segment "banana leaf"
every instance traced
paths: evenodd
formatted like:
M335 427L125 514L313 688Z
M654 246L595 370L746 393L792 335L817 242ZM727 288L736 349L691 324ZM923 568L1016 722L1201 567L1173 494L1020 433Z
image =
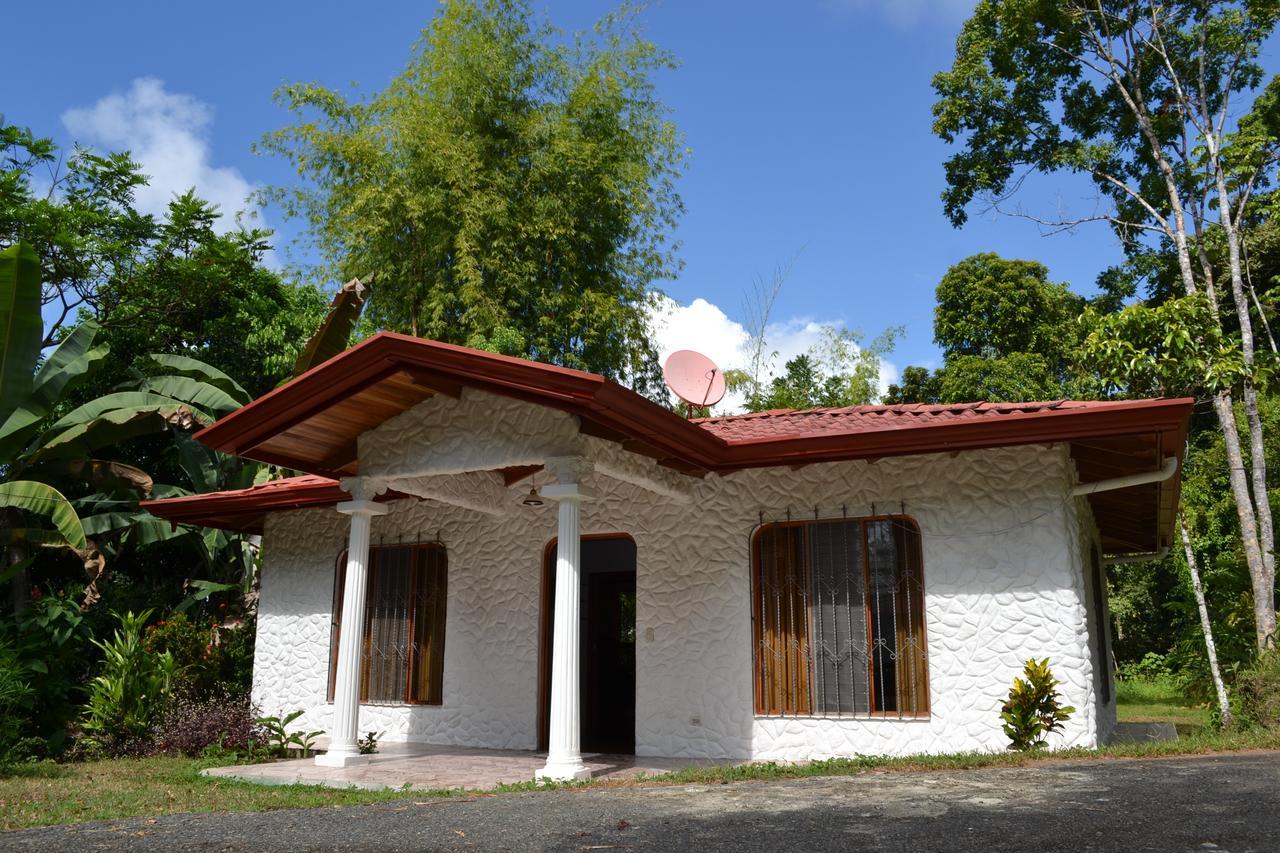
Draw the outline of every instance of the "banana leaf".
M184 404L171 401L167 404L124 408L107 411L90 420L77 423L41 438L40 445L30 457L31 464L51 459L85 456L98 448L119 443L143 435L164 431L172 424L191 429L200 424L199 415Z
M136 386L138 391L157 394L179 400L203 411L212 413L220 417L236 410L242 405L224 391L210 384L184 376L161 376L144 378Z
M31 471L52 476L69 477L108 491L130 491L143 498L150 496L154 482L148 473L134 466L115 461L79 458L53 460L33 467Z
M160 354L151 354L148 358L154 363L170 371L176 375L189 377L199 380L215 387L227 394L242 406L252 401L252 397L241 385L225 373L210 365L196 359L180 355Z
M0 251L0 423L5 422L30 393L43 339L43 321L41 315L41 274L39 257L23 242Z
M0 506L14 508L49 518L64 541L78 552L86 549L86 535L80 519L71 503L57 490L43 483L22 480L0 483Z
M183 401L158 394L135 391L117 391L94 399L80 406L63 416L49 427L49 434L71 426L85 423L110 411L121 409L179 407L184 405Z
M85 376L97 367L109 350L105 344L94 347L93 342L100 328L93 321L86 321L75 327L51 354L35 375L30 393L20 402L0 427L0 460L11 459L29 440L41 421L49 415L70 383Z
M343 285L334 297L328 313L317 331L307 342L296 361L293 376L299 376L345 350L358 321L364 304L368 287L357 278Z

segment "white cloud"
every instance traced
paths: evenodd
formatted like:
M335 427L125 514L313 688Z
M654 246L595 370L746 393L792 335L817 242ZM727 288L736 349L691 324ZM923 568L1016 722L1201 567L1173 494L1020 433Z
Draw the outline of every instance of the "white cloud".
M235 226L235 213L250 208L246 199L255 188L233 167L212 165L209 135L214 115L213 107L190 95L167 92L163 80L149 77L134 80L128 91L105 96L91 106L64 111L61 121L78 142L102 150L127 150L141 166L141 171L149 177L149 185L137 188L136 201L139 211L162 216L173 196L195 188L198 196L218 206L221 213L220 230L228 230Z
M661 363L675 350L691 349L705 354L723 370L748 368L750 361L750 336L742 324L728 317L720 307L700 297L685 306L668 296L660 296L650 314L651 324ZM843 321L835 320L822 322L807 318L793 318L767 326L766 333L769 353L773 354L763 372L766 380L771 378L792 358L807 351L821 340L823 326L843 327ZM715 409L716 413L743 412L744 397L741 393L730 393ZM895 366L882 359L879 385L882 393L890 382L896 381L898 372Z
M977 0L825 0L825 6L831 11L842 14L876 14L896 28L907 29L922 24L951 26L967 17L975 7Z

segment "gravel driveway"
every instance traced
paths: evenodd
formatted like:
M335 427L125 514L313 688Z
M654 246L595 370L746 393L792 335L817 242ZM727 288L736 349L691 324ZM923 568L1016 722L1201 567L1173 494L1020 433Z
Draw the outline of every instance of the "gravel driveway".
M0 849L31 850L424 850L489 849L518 850L724 850L747 851L864 849L925 851L1058 850L1181 850L1280 851L1280 752L1253 752L1194 758L1055 762L1020 768L928 773L871 773L858 776L703 786L602 789L514 794L443 800L413 800L366 806L253 813L181 815L47 828L0 834Z

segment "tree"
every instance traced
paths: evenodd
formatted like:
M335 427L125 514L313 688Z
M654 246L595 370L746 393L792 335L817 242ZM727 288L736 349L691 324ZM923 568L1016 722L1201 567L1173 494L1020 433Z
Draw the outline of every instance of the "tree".
M1074 374L1075 351L1081 334L1077 318L1086 302L1063 283L1050 282L1048 269L1038 262L1003 258L994 253L982 253L962 260L948 269L937 287L933 338L944 354L944 366L931 374L926 368L907 367L901 384L891 385L885 399L891 402L1003 402L1054 399L1078 395Z
M1100 208L1082 215L1046 216L1014 210L1057 230L1092 221L1109 222L1129 252L1164 250L1174 258L1185 297L1206 297L1214 325L1233 312L1244 376L1235 386L1212 391L1212 402L1226 445L1243 546L1253 585L1258 647L1273 644L1276 627L1274 595L1274 534L1268 500L1263 428L1258 414L1253 325L1241 255L1246 210L1256 190L1274 179L1280 143L1275 108L1280 80L1259 91L1266 77L1257 59L1263 42L1275 29L1280 7L1274 0L1183 0L1160 4L1130 0L1068 0L1052 3L1023 0L983 0L962 29L952 68L935 76L935 133L961 149L946 162L945 211L957 227L965 221L969 204L980 197L1001 211L1028 173L1074 172L1091 180L1100 197ZM1220 229L1228 249L1228 275L1223 283L1204 249L1204 238L1211 225ZM1232 400L1238 392L1244 401L1251 466L1246 468ZM1236 100L1255 93L1254 108L1231 126Z
M287 157L307 184L298 188L276 188L267 194L290 215L305 219L328 267L343 279L374 278L367 317L379 327L595 371L646 388L657 382L656 354L648 339L646 306L652 281L672 276L677 268L668 234L682 208L674 183L685 156L679 135L654 92L652 74L673 65L670 56L639 36L627 14L610 15L589 35L569 40L537 20L524 0L448 0L423 34L405 70L384 90L360 101L317 84L285 85L276 95L297 121L263 138L258 150Z
M70 326L89 318L98 326L97 342L119 354L168 353L202 359L238 378L256 396L289 376L298 347L323 316L325 298L316 286L290 283L263 265L270 235L266 230L238 227L219 232L220 212L190 192L176 196L160 219L134 209L134 191L148 181L126 152L99 154L77 147L65 160L51 140L0 121L0 248L26 242L40 259L40 300L46 322L39 342L44 349L59 343ZM113 359L76 392L82 403L128 379L128 359Z
M774 409L806 409L822 407L841 407L870 404L878 400L881 358L891 352L901 328L891 328L866 345L859 333L824 325L819 341L806 352L787 361L782 374L774 377L759 393L748 393L746 407L750 412ZM744 371L733 371L739 388L751 389Z

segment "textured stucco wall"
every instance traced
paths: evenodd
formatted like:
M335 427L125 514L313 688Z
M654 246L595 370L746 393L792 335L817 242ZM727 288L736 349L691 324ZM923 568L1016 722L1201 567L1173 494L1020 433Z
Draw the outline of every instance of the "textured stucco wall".
M1081 553L1093 534L1087 508L1066 498L1074 473L1065 448L1041 446L750 471L689 481L689 503L642 489L644 471L614 446L579 437L561 415L502 398L466 391L460 401L434 398L361 437L361 454L380 475L492 468L569 452L593 454L632 483L595 473L586 479L597 498L583 505L582 533L627 532L637 542L637 750L639 754L793 759L855 753L916 753L1005 747L997 711L1026 658L1050 656L1067 702L1081 709L1055 745L1094 744L1103 710L1096 701ZM912 514L922 529L932 715L926 720L755 718L752 697L749 540L762 515L865 513L874 505ZM519 506L527 481L509 490L510 512L496 516L427 501L396 501L389 515L374 519L374 543L441 538L448 548L449 576L443 706L363 706L359 730L384 730L387 738L506 748L533 748L536 740L539 591L543 548L556 532L556 505L532 509ZM346 535L346 518L329 509L279 513L267 521L253 696L266 713L306 708L305 726L326 730L331 724L331 707L325 703L333 572ZM513 439L488 440L511 424Z

